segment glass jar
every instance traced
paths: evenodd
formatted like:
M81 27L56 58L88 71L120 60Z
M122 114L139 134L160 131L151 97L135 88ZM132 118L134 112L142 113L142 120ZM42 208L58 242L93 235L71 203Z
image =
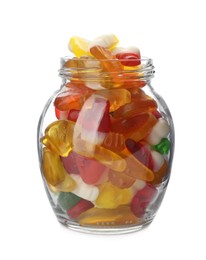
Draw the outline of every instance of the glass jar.
M92 233L126 233L136 231L151 223L160 205L165 193L169 179L172 163L174 147L174 130L172 118L166 103L154 90L151 85L151 80L154 75L154 68L151 58L142 58L139 66L124 66L124 60L119 61L123 69L111 71L103 70L101 64L105 68L109 66L116 66L117 60L96 60L88 58L72 58L63 57L61 61L61 68L59 72L62 79L61 88L52 95L44 107L38 126L38 148L40 167L45 188L51 205L58 220L69 228L80 231Z

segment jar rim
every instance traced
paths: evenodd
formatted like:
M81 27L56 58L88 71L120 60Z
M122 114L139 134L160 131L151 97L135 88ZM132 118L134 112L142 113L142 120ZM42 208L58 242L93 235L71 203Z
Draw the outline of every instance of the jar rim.
M123 73L124 75L135 74L135 78L139 74L138 78L141 79L148 80L154 77L154 73L155 73L152 59L144 56L139 59L135 59L140 61L140 65L136 66L128 66L127 70L122 70L113 72L103 71L98 65L98 63L105 62L111 62L119 61L120 63L128 61L127 59L98 59L98 60L91 57L86 56L79 57L65 56L60 58L61 65L59 71L59 75L60 77L70 79L68 78L79 77L77 74L83 76L87 75L87 77L90 77L95 78L95 73L99 74L97 78L105 76L104 77L115 74L116 76L117 74L121 77ZM94 64L90 67L65 67L65 63L69 61L74 61L77 60L81 62L87 61L88 62L94 62ZM96 63L97 61L96 66L95 65L95 61Z

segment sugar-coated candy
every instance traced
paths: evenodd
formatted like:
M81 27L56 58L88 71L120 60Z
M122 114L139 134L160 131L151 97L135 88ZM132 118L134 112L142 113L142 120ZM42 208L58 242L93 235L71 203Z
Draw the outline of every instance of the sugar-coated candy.
M133 225L138 223L138 219L131 211L129 206L119 206L118 208L112 209L98 208L94 207L94 208L88 210L80 215L77 219L81 226L90 226L88 225L97 226L118 226Z
M124 89L118 89L118 91L114 89L104 89L106 90L102 90L98 91L98 95L102 96L103 97L108 100L110 104L110 108L109 111L112 112L113 112L122 106L131 102L131 94L128 90Z
M72 38L71 36L68 46L70 51L74 53L77 57L80 57L84 55L90 55L89 48L90 41L83 38L77 37L78 36L73 36Z
M171 144L169 140L166 138L162 138L162 139L159 144L152 146L152 149L162 154L167 154L169 152Z
M113 34L104 34L106 35L102 35L96 38L92 41L91 41L89 45L89 49L91 49L93 47L98 45L99 46L112 50L117 45L119 41L117 37Z
M156 172L161 168L164 163L164 158L159 152L155 151L151 151L151 153L154 165L153 168L154 172Z
M76 153L74 151L70 151L67 157L62 157L61 159L64 167L66 171L70 174L70 173L79 174L79 170L76 162Z
M70 175L75 181L77 185L76 186L76 187L72 192L78 196L87 200L91 201L95 201L97 198L99 194L99 190L96 186L90 185L85 183L79 175L75 174L70 174Z
M59 192L58 187L61 186L59 187L63 186L64 187L64 191L71 191L75 188L76 184L74 180L71 177L66 171L63 166L63 165L59 156L45 147L43 150L43 163L42 161L43 167L43 173L45 177L45 178L49 184L56 187Z
M141 143L140 142L138 143L131 139L127 139L125 143L127 148L132 154L134 156L142 163L147 167L152 170L153 170L153 159L151 153L147 147Z
M123 172L118 172L110 170L109 175L108 173L108 178L109 182L110 182L115 186L116 186L121 189L128 188L130 187L135 183L136 179L131 177L127 175Z
M94 207L94 204L91 202L87 200L83 199L81 199L78 203L71 208L67 210L67 213L70 218L71 219L75 219L82 213Z
M70 192L60 192L59 196L58 197L58 202L61 207L65 210L67 210L71 208L78 203L81 199L81 198L74 194Z
M90 158L76 154L75 158L76 164L79 170L81 178L85 183L95 185L100 184L106 181L108 177L108 174L109 168L106 167L98 161L92 158Z
M129 204L129 201L130 203L132 197L132 193L130 189L121 189L115 186L110 183L105 183L100 186L100 192L98 197L95 202L96 206L100 208L115 208L121 205Z
M109 106L109 102L104 98L94 94L88 98L85 102L79 114L74 130L73 142L75 147L77 139L80 138L85 141L89 142L93 144L100 144L102 143L104 139L106 134L110 131L110 125Z
M147 167L143 164L136 158L126 149L120 154L124 157L127 164L127 167L125 171L123 172L127 175L133 178L145 181L152 181L154 178L154 174L152 170Z
M152 114L148 112L148 113L141 114L134 117L128 118L122 118L118 120L111 125L111 130L118 133L122 134L126 137L124 138L130 138L136 141L137 142L141 140L148 135L152 128L155 124L157 120Z
M144 98L138 99L140 100L135 99L130 103L126 104L122 106L113 113L113 117L115 118L130 117L143 113L147 112L151 112L155 110L157 108L157 104L155 100L145 95Z
M147 140L148 143L152 145L156 145L160 143L161 139L167 137L170 131L170 128L168 122L163 118L159 118L157 122L153 128L152 129L146 140Z
M57 154L61 156L66 157L70 151L72 147L72 139L74 127L74 122L70 121L63 120L59 120L52 123L47 127L45 131L45 136L41 137L41 141L44 145Z
M139 190L133 198L131 204L131 210L134 214L136 216L139 218L141 218L145 213L147 207L154 198L157 193L157 191L155 187L150 184L147 184L143 189Z
M114 152L118 153L122 151L123 149L124 151L125 145L125 140L124 135L117 133L113 132L109 132L106 136L104 140L102 145L106 148Z

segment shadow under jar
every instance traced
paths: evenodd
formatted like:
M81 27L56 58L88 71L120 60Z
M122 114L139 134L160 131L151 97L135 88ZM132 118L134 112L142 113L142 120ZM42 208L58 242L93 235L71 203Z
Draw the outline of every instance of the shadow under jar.
M39 121L38 130L38 147L40 167L45 188L52 207L57 218L61 223L74 230L91 233L126 233L136 231L151 223L160 205L165 193L169 179L172 163L174 147L174 131L173 122L168 108L164 100L154 90L151 85L151 80L154 74L154 67L151 59L145 58L141 59L138 66L124 66L124 60L96 60L92 58L66 58L61 58L61 68L59 73L62 78L61 88L53 94L46 104Z

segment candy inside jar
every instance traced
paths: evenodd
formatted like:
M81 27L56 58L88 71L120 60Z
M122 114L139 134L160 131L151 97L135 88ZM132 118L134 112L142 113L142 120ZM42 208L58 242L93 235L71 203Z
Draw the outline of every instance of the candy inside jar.
M62 86L47 102L40 119L38 129L38 147L40 164L44 183L50 202L59 221L70 228L81 231L95 233L125 233L138 230L151 223L160 205L168 183L172 164L174 145L174 131L172 119L169 110L164 101L151 87L151 80L154 75L154 67L151 59L141 57L139 49L135 47L117 47L119 41L115 35L103 35L91 41L78 37L72 37L69 43L69 48L75 56L70 58L66 57L61 59L61 67L59 72L62 79Z

